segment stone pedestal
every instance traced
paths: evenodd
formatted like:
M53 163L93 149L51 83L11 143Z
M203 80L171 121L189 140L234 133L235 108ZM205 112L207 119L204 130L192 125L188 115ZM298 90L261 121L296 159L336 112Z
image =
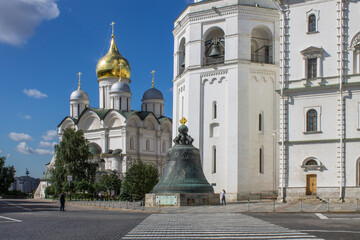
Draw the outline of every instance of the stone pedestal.
M171 207L190 206L213 205L220 205L220 198L219 194L211 193L155 193L150 194L146 194L145 199L145 207L156 207L160 205L162 207Z

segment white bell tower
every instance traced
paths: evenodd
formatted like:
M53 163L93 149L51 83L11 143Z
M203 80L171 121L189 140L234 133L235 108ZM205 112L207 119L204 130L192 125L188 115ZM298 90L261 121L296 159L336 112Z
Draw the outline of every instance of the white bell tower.
M278 97L275 91L278 87L279 55L274 53L279 52L279 29L280 15L276 4L272 1L261 1L249 0L245 2L236 0L200 1L196 0L175 20L173 33L174 37L173 119L173 134L176 134L180 119L184 117L188 119L188 126L192 136L195 140L194 145L200 149L204 172L209 182L214 186L215 193L225 189L229 200L235 200L247 197L251 194L265 193L275 195L277 191L277 163L276 159L277 137Z

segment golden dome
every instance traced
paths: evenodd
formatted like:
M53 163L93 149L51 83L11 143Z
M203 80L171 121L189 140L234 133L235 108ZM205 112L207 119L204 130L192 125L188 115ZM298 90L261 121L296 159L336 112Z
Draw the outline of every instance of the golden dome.
M118 78L120 77L129 79L131 75L131 71L130 66L128 62L119 52L115 43L114 39L114 35L112 35L110 47L108 52L105 56L101 58L97 64L96 69L96 73L99 79L103 77L114 77ZM121 72L121 77L120 74L120 70Z

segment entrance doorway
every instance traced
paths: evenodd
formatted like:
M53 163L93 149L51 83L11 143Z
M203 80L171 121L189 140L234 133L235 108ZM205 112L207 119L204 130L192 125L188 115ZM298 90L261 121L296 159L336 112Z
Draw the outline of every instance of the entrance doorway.
M306 195L316 195L317 187L317 175L315 174L309 174L308 176L307 174L306 181Z

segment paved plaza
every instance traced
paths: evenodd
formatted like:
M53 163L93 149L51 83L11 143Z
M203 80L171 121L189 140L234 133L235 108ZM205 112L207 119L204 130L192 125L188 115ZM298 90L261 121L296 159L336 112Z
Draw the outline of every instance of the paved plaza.
M150 209L132 206L129 202L120 206L124 209L117 208L116 203L107 203L106 207L101 207L101 203L97 203L92 206L86 206L78 203L66 204L66 212L60 212L58 202L30 200L0 200L0 239L360 239L360 212L324 212L312 213L290 212L277 213L271 212L237 212L242 207L237 204L229 204L225 206L214 206Z

